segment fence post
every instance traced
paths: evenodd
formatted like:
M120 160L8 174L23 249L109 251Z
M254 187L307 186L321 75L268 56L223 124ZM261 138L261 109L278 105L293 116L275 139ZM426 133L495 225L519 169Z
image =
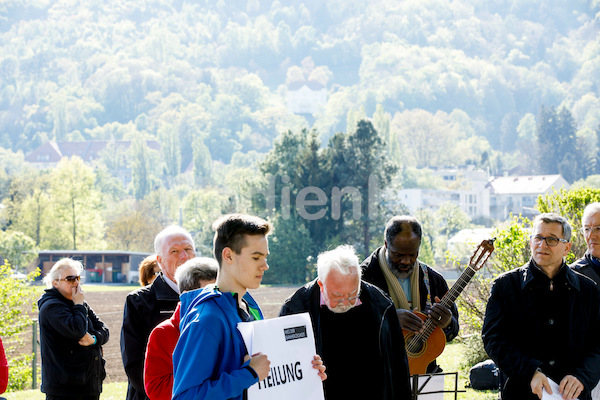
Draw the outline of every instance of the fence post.
M32 389L37 389L37 348L38 350L37 341L37 320L35 317L32 321L32 351L33 355L32 360Z

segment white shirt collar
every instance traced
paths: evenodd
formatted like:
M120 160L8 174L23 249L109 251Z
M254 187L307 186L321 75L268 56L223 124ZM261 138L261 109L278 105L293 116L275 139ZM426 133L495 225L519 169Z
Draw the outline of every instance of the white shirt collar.
M180 292L178 286L175 282L171 280L163 273L163 277L165 281L176 293L180 295Z

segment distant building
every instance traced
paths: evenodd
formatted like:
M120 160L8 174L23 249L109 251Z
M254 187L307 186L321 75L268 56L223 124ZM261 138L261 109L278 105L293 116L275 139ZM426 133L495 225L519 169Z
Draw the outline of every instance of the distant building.
M511 212L516 215L521 214L529 218L533 217L536 213L534 207L538 196L550 193L554 190L558 190L562 188L569 189L570 185L561 175L531 175L527 176L508 176L498 177L490 179L488 186L490 190L490 217L501 221L507 219Z
M59 260L66 257L72 258L82 262L85 268L84 275L85 282L119 283L123 283L136 282L139 275L138 271L140 262L151 253L110 250L97 251L61 250L43 250L39 252L38 258L30 266L30 270L39 267L42 272L40 278L46 275L55 263Z
M287 106L290 111L296 114L315 114L321 110L327 103L327 90L324 84L314 81L303 80L290 83L287 88Z
M488 175L483 171L470 168L446 168L433 171L433 174L441 177L447 187L438 189L422 189L418 188L404 189L398 191L400 201L414 214L417 210L425 208L435 211L441 207L444 203L453 203L460 207L471 219L479 217L489 217L490 201L490 191L486 186L488 182Z
M102 152L110 145L114 146L111 150L121 155L117 163L122 167L116 173L118 178L125 183L131 182L131 172L129 162L130 158L127 153L127 151L131 145L131 141L78 141L74 142L60 141L49 141L38 147L25 157L25 161L40 169L54 168L63 157L79 156L85 163L90 164L101 157ZM151 149L156 150L160 150L160 144L154 140L147 140L146 145Z
M447 249L455 255L464 256L467 261L475 251L480 243L484 240L491 239L494 229L490 228L479 228L477 229L465 229L461 230L448 240L447 245Z

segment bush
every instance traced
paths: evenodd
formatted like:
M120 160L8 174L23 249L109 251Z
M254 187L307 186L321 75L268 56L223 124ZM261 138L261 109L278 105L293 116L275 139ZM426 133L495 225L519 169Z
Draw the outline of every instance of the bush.
M3 341L7 347L5 349L9 365L9 378L8 389L12 391L24 389L31 386L31 369L32 353L19 352L17 348L23 348L25 344L21 334L30 327L32 322L27 309L24 305L30 305L30 311L34 312L36 308L35 298L36 294L35 288L29 285L39 274L39 270L32 272L23 280L11 277L12 270L7 260L4 265L0 265L0 330L3 336Z

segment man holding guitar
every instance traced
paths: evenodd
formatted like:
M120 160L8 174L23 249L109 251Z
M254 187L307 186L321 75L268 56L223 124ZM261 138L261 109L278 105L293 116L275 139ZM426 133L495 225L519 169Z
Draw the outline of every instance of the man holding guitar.
M442 275L427 265L418 260L422 234L422 229L418 220L410 216L395 216L386 223L384 245L373 252L361 265L364 280L377 286L387 293L392 298L400 324L404 332L408 350L410 343L408 338L422 331L425 325L430 325L433 331L424 346L418 346L414 355L407 350L411 374L419 374L441 372L434 359L442 352L446 341L450 341L457 336L459 328L457 307L452 303L446 305L440 301L448 291L448 286Z

